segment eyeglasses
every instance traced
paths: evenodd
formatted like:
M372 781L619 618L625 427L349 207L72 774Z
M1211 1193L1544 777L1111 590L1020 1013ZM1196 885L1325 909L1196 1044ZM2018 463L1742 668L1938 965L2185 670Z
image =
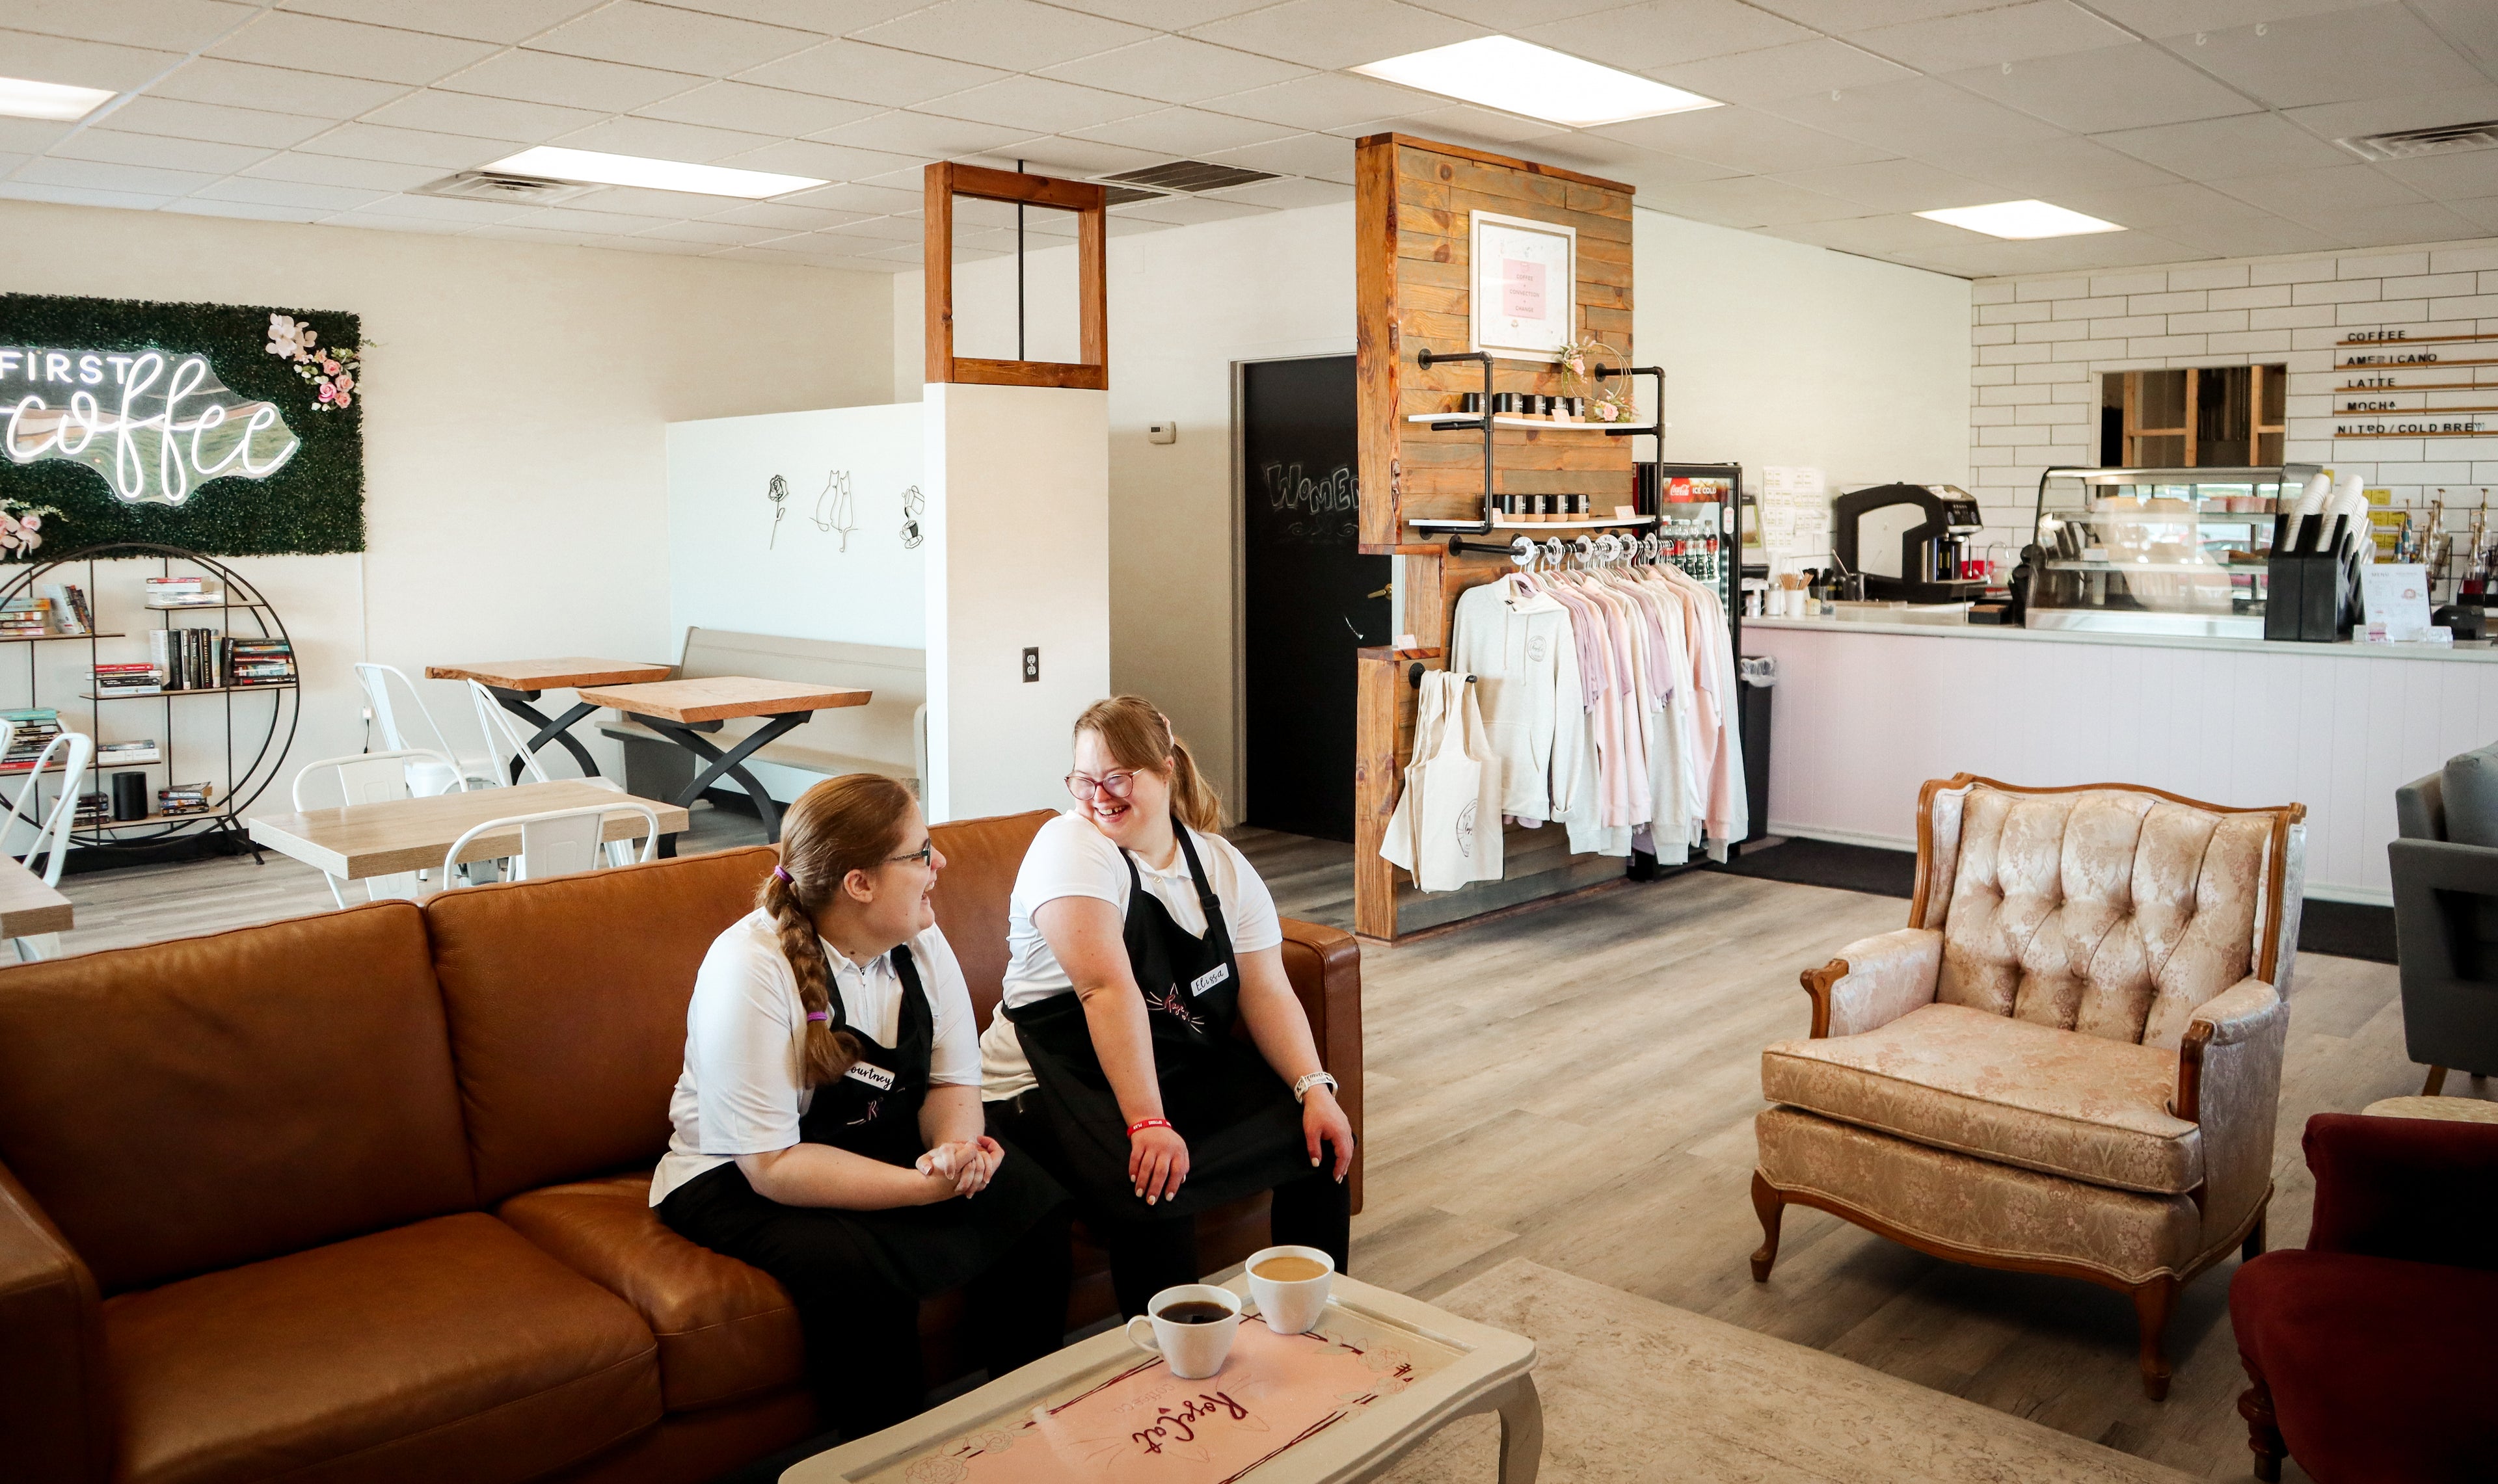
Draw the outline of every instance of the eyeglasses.
M924 867L930 865L934 851L933 840L923 844L917 851L886 858L886 863L914 862Z
M1124 801L1130 797L1135 774L1134 770L1119 770L1107 774L1098 780L1079 773L1070 773L1063 780L1071 795L1081 803L1091 803L1098 792L1115 800Z

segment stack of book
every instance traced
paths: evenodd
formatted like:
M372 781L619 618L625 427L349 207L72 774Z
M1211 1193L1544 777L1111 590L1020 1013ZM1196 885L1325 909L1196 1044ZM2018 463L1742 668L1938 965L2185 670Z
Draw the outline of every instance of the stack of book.
M145 579L145 605L152 609L224 606L227 601L220 590L209 587L203 578L194 576Z
M76 584L48 584L44 586L44 595L49 600L51 620L58 634L74 636L88 634L93 628L92 616L82 589Z
M262 685L292 684L298 678L290 641L282 639L238 639L224 640L226 683L239 688Z
M144 663L96 664L92 671L93 694L99 698L156 695L163 689L162 677L155 666Z
M54 632L50 622L51 602L48 598L31 595L19 595L0 602L0 639L46 638Z
M162 753L156 739L104 742L96 752L95 765L98 769L110 770L162 762Z
M98 828L111 822L110 795L103 792L83 792L79 795L74 816L74 828L80 830Z
M158 814L169 817L210 813L215 788L211 782L186 784L170 785L157 790Z
M30 774L42 750L62 731L54 709L0 710L0 718L14 724L5 755L0 755L0 774Z
M151 659L163 678L162 688L169 691L219 688L218 632L210 629L161 629L149 633Z

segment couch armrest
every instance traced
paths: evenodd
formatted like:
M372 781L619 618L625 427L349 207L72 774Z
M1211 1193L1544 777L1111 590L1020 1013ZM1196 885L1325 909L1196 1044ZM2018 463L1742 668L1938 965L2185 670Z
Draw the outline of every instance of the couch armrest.
M2498 1124L2319 1113L2306 1125L2303 1151L2317 1184L2308 1248L2484 1270L2498 1269L2498 1247L2489 1236L2498 1226Z
M2200 1203L2206 1240L2216 1243L2249 1221L2270 1192L2281 1075L2289 1009L2270 983L2251 976L2195 1009L2180 1043L2177 1089L2169 1109L2174 1117L2199 1124L2204 1175Z
M86 1484L109 1477L113 1450L103 1361L99 1295L86 1266L6 1166L0 1166L0 1440L11 1479L28 1484Z
M1348 1178L1353 1211L1362 1210L1363 1156L1367 1147L1363 1133L1362 1049L1360 945L1353 934L1336 929L1284 917L1281 922L1283 963L1308 1019L1323 1065L1338 1080L1337 1098L1353 1126L1357 1154Z
M1812 1001L1811 1038L1851 1035L1874 1029L1934 999L1938 981L1942 943L1940 931L1910 928L1868 937L1850 944L1822 968L1805 971L1800 981Z

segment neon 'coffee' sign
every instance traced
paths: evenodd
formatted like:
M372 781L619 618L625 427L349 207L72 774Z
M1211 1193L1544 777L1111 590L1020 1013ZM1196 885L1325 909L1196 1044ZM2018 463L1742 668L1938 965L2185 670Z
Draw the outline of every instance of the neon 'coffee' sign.
M272 403L243 400L217 379L205 356L150 350L129 353L0 346L0 402L9 408L0 445L16 465L55 458L83 464L103 476L123 502L182 505L199 485L219 477L268 478L288 462L301 446Z

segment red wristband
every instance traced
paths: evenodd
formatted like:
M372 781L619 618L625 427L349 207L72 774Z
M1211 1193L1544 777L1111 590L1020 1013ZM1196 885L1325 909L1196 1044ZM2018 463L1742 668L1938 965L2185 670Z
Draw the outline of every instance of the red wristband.
M1133 1138L1141 1130L1155 1127L1169 1128L1173 1126L1169 1121L1159 1118L1148 1118L1132 1122L1126 1130L1127 1136Z

